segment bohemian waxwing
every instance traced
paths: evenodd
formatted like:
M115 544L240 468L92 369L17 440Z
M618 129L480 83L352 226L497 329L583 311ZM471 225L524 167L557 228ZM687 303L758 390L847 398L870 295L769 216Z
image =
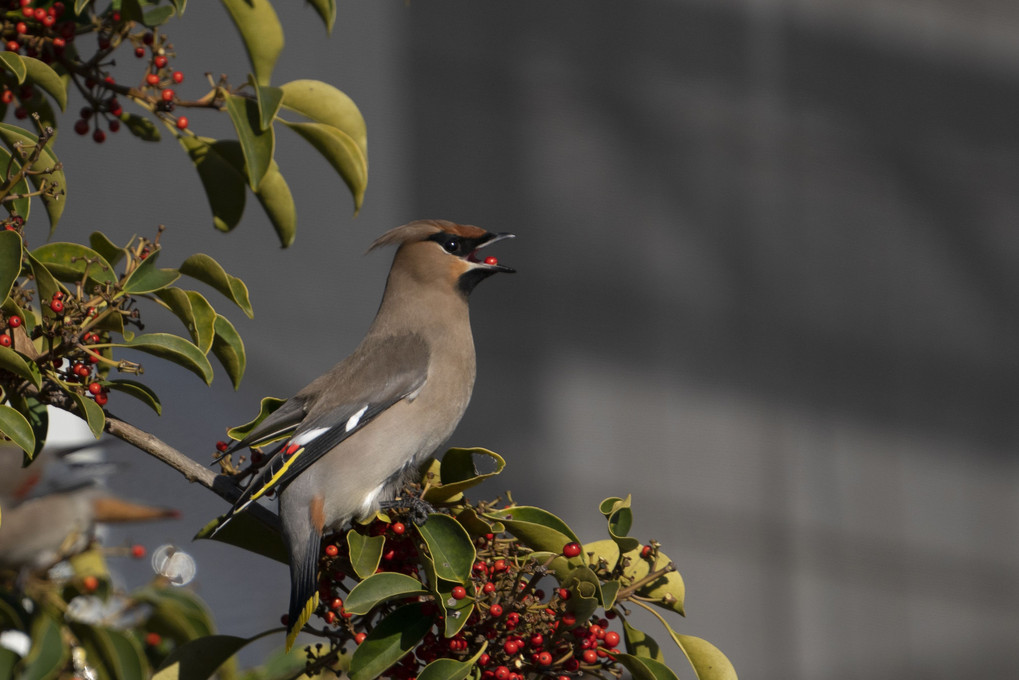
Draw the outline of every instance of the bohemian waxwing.
M515 272L492 258L479 259L478 250L513 234L494 234L477 227L440 220L420 220L392 229L374 242L369 250L394 244L397 248L379 310L364 339L352 354L297 393L226 452L284 439L227 514L220 518L214 534L234 515L271 490L278 492L279 510L290 563L291 585L286 646L288 651L318 603L318 562L322 533L338 529L351 518L367 518L391 501L421 463L451 435L469 403L475 378L475 352L468 311L468 296L479 282L497 272Z

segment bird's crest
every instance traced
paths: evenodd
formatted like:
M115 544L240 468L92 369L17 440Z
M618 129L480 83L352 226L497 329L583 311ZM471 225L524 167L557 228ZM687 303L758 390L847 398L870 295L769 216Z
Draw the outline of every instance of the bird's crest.
M375 240L368 250L370 252L376 249L392 245L398 246L403 244L426 240L438 232L444 232L470 238L480 238L487 233L484 229L471 225L462 225L447 220L430 219L426 220L419 220L391 229Z

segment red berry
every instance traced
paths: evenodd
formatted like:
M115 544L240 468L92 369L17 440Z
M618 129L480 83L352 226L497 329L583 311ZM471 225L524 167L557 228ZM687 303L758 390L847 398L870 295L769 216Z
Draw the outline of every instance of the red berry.
M496 590L496 586L494 582L489 581L483 585L482 589L485 594L490 594Z
M174 83L179 84L184 80L184 74L179 71L174 71L171 77Z
M36 8L33 13L33 17L38 21L42 21L47 15L46 9L42 8Z
M516 641L511 639L506 641L503 646L505 653L509 655L513 655L517 653L520 649L520 645Z
M338 555L339 549L335 544L330 544L325 547L325 552L327 556L334 557Z
M61 300L57 299L53 299L50 303L49 308L55 313L60 313L64 310L64 306Z
M158 646L162 641L161 637L158 633L154 632L149 632L145 638L146 645L152 647Z
M53 299L61 300L64 296L64 294L62 291L58 290L52 294Z
M565 545L562 550L563 555L569 558L575 557L581 554L582 550L581 546L578 543L572 542Z
M83 587L86 592L93 592L98 589L99 585L99 581L97 577L93 575L90 575L83 578L82 583Z
M22 6L22 16L29 18L34 18L34 11L32 7Z
M536 633L531 637L529 642L531 646L536 648L541 647L544 641L543 637L540 633Z
M620 636L617 632L613 631L609 631L605 633L603 640L606 646L610 648L616 647L620 641Z
M151 86L156 86L159 82L159 76L154 73L148 73L145 77L146 83Z
M12 103L14 99L14 92L8 89L4 89L2 95L0 95L0 99L4 104L8 104Z
M16 328L22 325L22 319L18 316L11 316L8 320L8 325L13 328Z
M225 452L229 448L229 444L227 442L220 440L222 441L217 441L216 445L216 449L221 452Z
M139 46L135 48L134 52L135 56L139 58L143 58L145 56L146 52L144 48L140 46Z
M482 653L478 660L478 666L487 666L491 659L490 655L486 653Z
M154 65L158 68L162 68L166 66L168 60L166 56L162 55L156 55L153 60Z
M452 598L456 600L460 600L465 598L467 594L466 590L463 586L457 585L452 588L451 593Z
M0 335L0 346L5 347L10 347L12 344L12 340L10 336L5 333Z
M103 389L101 384L97 382L91 382L87 388L89 393L95 396L101 393Z
M367 634L363 632L360 632L355 635L354 640L356 644L360 645L366 638Z
M335 613L331 611L327 611L323 616L323 618L327 624L331 625L335 622L337 617Z
M568 600L571 594L569 590L565 588L559 588L557 591L559 598L563 600Z
M500 617L503 613L503 607L497 603L491 605L489 611L490 615L495 618Z
M97 128L93 133L92 137L95 142L100 144L104 142L106 138L106 133L102 130Z
M42 23L45 27L49 28L53 27L56 23L56 17L52 15L48 14L42 19Z
M498 559L493 562L492 567L493 572L501 572L506 570L507 566L505 560L501 559Z
M484 263L487 265L494 265L498 264L498 261L496 257L493 256L489 256L484 259Z
M596 650L591 649L583 650L582 657L583 661L588 664L593 664L597 662L598 656Z
M391 528L394 534L401 535L405 533L406 529L405 525L400 522L396 522L391 525Z
M341 609L343 605L343 600L337 597L332 599L330 603L329 608L337 611Z
M108 124L108 128L110 132L115 133L119 131L120 127L120 121L117 119L111 119Z
M572 626L576 624L576 617L571 613L566 613L562 616L561 620L564 625L568 627Z
M149 45L153 44L154 39L154 35L150 32L146 32L143 36L142 40L144 44Z
M537 657L537 661L538 665L543 666L547 666L551 665L553 661L553 657L551 653L547 651L544 651L539 653Z
M53 39L53 46L59 49L63 49L66 45L66 39L59 37Z
M19 7L23 8L27 7L31 4L33 0L19 0Z
M7 51L17 52L20 48L20 44L15 40L7 41L6 46Z
M145 556L146 552L145 547L139 544L134 544L131 549L131 553L134 558L141 558Z
M644 545L641 549L640 553L641 557L646 558L650 555L652 550L650 546Z
M176 121L176 127L181 130L187 129L189 122L188 118L185 116L179 116Z
M95 403L101 406L105 406L108 401L108 397L105 392L101 392L95 395L94 399Z
M25 34L28 30L27 25L23 22L18 22L15 27L18 34Z
M498 666L495 671L495 676L496 680L509 680L510 674L510 670L505 666Z
M167 88L162 90L161 95L160 95L163 101L168 102L173 100L175 96L174 90Z

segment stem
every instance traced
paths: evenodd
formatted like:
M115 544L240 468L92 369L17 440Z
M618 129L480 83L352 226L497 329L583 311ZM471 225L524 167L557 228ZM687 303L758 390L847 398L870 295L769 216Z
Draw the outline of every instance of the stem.
M658 570L652 572L643 578L620 590L616 597L616 602L630 598L639 589L643 586L669 573L675 571L674 563L670 561L666 566Z

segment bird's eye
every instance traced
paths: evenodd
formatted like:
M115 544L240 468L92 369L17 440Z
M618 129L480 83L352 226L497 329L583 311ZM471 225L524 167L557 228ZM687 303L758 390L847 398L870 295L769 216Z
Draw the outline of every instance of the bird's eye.
M451 253L455 253L460 247L460 243L458 239L454 238L449 238L444 241L442 245L447 252Z

